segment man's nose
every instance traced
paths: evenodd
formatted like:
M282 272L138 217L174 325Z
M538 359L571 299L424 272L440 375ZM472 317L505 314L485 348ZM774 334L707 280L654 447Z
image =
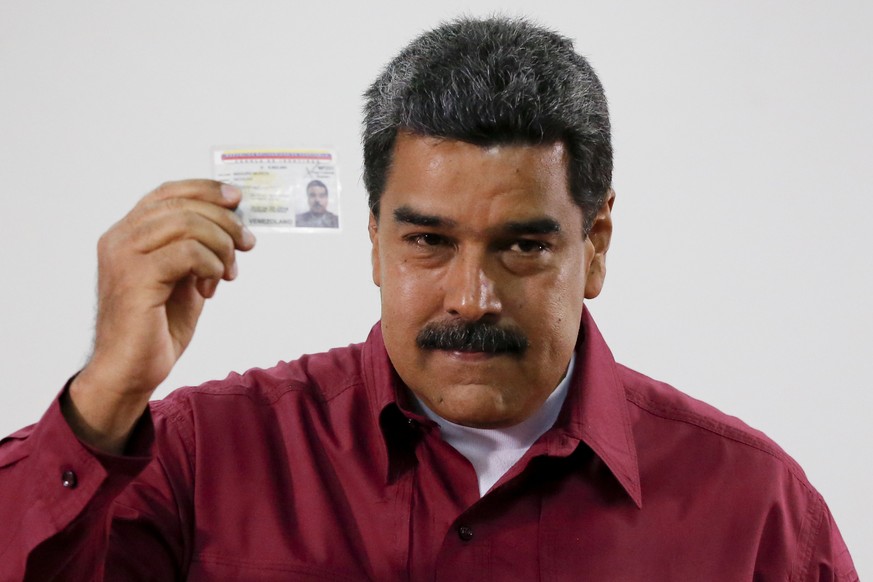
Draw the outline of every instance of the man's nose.
M445 283L445 311L451 315L470 321L477 321L485 317L499 315L502 310L502 306L498 291L497 283L493 276L489 275L489 267L484 253L474 252L459 252L453 258L448 268Z

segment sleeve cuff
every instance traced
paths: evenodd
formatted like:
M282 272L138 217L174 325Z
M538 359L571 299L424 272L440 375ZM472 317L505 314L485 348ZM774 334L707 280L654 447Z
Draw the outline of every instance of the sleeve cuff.
M53 523L49 524L52 528L63 528L74 519L90 504L110 503L124 487L152 461L155 434L151 415L148 408L137 423L124 455L112 455L97 450L78 439L62 414L60 401L72 382L71 378L36 426L30 438L34 439L33 449L34 485L39 492L38 499L45 504L46 513Z

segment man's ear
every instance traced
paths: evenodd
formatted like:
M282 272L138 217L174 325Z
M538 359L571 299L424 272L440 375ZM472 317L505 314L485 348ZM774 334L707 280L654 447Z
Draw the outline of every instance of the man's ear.
M593 255L589 264L585 287L585 299L592 299L598 296L602 289L606 274L606 254L610 244L612 232L612 222L611 215L615 197L615 191L610 187L605 201L597 213L587 236L587 240L593 248Z
M371 210L369 216L368 231L372 246L371 251L372 273L373 281L376 286L381 287L381 277L379 251L378 219Z

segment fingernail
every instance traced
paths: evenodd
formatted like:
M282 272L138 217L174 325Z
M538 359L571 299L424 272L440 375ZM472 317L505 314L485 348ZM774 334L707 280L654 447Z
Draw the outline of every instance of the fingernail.
M233 262L230 268L229 277L231 280L236 278L238 274L238 266L236 262Z
M220 188L222 196L227 200L231 202L236 202L240 200L242 196L242 193L240 189L232 185L223 183Z
M255 244L256 238L252 232L248 228L244 226L242 229L242 237L243 243L247 246L251 246Z

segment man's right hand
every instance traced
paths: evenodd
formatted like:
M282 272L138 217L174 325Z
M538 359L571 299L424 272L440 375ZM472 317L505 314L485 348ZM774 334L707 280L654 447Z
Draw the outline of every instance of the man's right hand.
M144 197L132 211L101 237L98 246L98 306L94 350L89 362L73 382L62 404L65 416L80 439L106 452L121 453L133 427L144 411L155 388L166 378L191 339L205 300L213 295L220 279L233 280L237 273L235 250L248 251L254 246L255 239L233 212L242 194L235 188L212 180L188 180L164 184Z

